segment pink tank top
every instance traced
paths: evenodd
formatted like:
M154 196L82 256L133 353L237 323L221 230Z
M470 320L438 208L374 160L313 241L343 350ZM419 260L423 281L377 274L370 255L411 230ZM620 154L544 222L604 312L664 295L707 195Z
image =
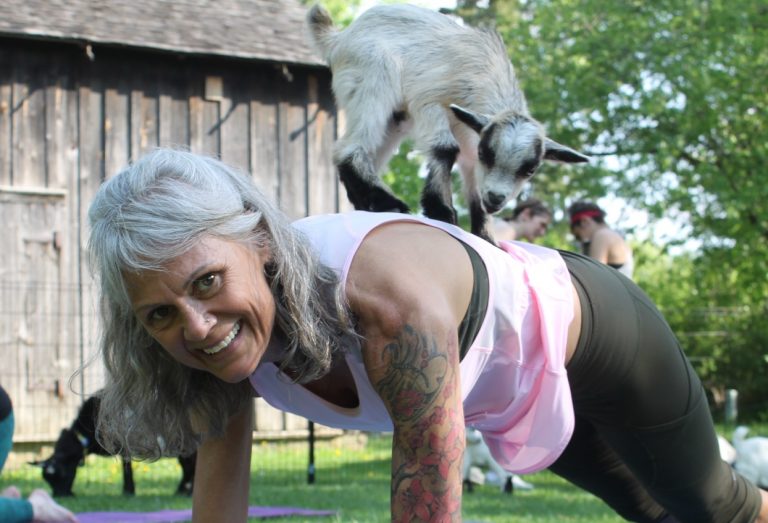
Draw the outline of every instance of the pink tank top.
M568 325L574 315L569 273L557 251L521 242L502 242L502 250L454 226L422 217L390 213L355 212L315 216L296 221L293 225L307 235L324 263L339 273L342 282L346 282L349 267L360 244L371 230L385 223L411 221L439 228L472 247L481 257L488 271L489 301L482 327L460 365L465 423L481 431L494 457L502 467L512 472L527 473L548 467L563 451L573 431L574 417L569 385L564 365ZM250 377L251 385L272 406L304 417L326 426L369 431L392 431L393 425L385 406L368 379L359 348L346 350L345 357L357 386L359 405L355 408L343 408L326 401L281 374L273 363L261 363Z

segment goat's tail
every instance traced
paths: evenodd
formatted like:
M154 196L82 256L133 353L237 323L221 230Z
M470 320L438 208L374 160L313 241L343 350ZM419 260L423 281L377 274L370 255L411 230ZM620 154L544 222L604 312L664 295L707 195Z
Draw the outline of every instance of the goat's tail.
M327 60L328 52L334 37L338 31L329 13L320 4L314 4L308 13L307 19L310 35L315 46Z

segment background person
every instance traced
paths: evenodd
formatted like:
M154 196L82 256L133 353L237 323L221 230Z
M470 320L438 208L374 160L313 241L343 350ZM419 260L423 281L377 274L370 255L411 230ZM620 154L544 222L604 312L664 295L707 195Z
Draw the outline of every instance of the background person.
M450 224L403 214L357 212L309 217L291 224L255 186L253 179L213 159L173 150L157 150L103 183L89 209L89 255L101 292L105 382L98 428L107 447L123 446L133 457L150 457L199 449L193 508L195 522L246 521L249 492L253 391L278 408L339 428L393 432L391 492L392 521L460 521L464 424L480 429L495 460L508 470L523 473L547 468L598 496L625 518L634 521L768 523L768 496L720 460L716 435L702 385L657 309L639 288L607 266L580 254L556 251L526 243L501 243L505 251Z
M23 499L18 488L13 485L0 491L0 523L61 522L77 522L76 517L69 511L55 502L45 490L35 489L27 499ZM14 418L11 400L4 388L0 384L0 474L12 448L14 425Z
M545 235L552 220L552 214L548 207L539 200L531 198L522 202L510 211L505 211L494 217L494 238L498 241L524 240L532 242L536 239Z
M571 205L568 210L570 217L570 225L572 234L581 242L583 253L616 269L632 279L634 265L632 249L620 234L609 227L605 222L605 213L596 203L580 201Z

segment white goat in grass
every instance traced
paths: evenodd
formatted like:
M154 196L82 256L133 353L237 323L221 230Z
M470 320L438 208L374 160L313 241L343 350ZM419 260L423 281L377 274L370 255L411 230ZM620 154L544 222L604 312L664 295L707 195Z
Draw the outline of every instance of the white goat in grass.
M480 481L473 481L473 469L478 468L487 468L497 476L503 493L512 493L514 489L525 490L532 490L534 486L521 478L519 475L505 471L493 458L488 447L485 443L480 432L476 429L467 427L466 431L466 446L462 464L462 478L469 492L473 491L472 482L484 483L485 479L485 475L482 476Z
M493 241L487 214L499 211L508 201L516 196L544 159L571 163L588 161L587 157L546 137L543 126L531 117L502 39L497 33L461 26L446 15L420 7L399 4L369 8L345 30L337 30L327 11L316 4L307 15L311 36L332 70L332 85L338 106L346 112L347 129L336 145L334 156L341 180L354 207L363 210L409 212L407 205L393 195L380 180L380 172L404 137L412 135L417 147L425 153L428 175L420 200L425 216L456 224L456 213L452 204L451 169L457 163L463 178L473 233Z
M764 437L757 437L745 438L750 429L744 426L739 426L734 430L733 437L733 445L736 451L736 460L733 467L745 477L757 485L764 488L768 488L768 438Z

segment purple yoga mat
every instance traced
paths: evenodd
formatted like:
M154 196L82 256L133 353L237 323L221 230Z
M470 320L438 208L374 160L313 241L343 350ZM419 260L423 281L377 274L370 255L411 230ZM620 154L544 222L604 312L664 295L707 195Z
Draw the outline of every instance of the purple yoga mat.
M164 510L153 512L89 512L77 514L80 523L165 523L190 521L192 517L191 509L183 510ZM337 511L304 509L291 507L274 507L250 506L248 512L249 517L266 518L293 516L334 516Z

